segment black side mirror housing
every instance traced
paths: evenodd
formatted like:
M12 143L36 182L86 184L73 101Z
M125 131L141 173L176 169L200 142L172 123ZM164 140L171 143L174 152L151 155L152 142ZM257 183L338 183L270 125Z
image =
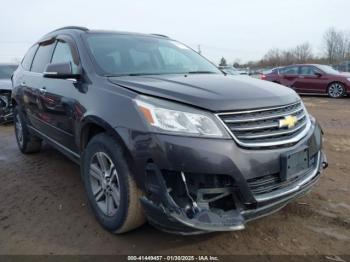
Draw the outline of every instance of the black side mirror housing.
M323 75L319 72L315 72L314 75L318 76L316 77L321 77Z
M66 79L68 78L79 79L81 75L80 73L72 73L72 66L70 62L66 62L62 63L52 63L47 65L43 74L44 77L49 78Z

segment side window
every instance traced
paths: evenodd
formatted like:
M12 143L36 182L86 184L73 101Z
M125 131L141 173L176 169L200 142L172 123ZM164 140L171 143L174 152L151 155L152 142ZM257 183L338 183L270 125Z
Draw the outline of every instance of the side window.
M71 50L70 45L65 42L59 41L56 46L55 48L51 62L52 63L61 63L70 62L72 67L72 73L76 73L78 70L78 65L75 64Z
M43 73L45 68L50 62L51 57L54 46L54 43L50 43L52 44L40 45L36 53L32 64L31 71L41 73Z
M302 66L300 70L300 74L303 75L314 75L315 70L311 67L309 66Z
M294 75L298 74L298 68L297 66L293 66L291 67L287 67L280 70L281 75L282 74L289 75Z
M35 45L33 46L28 50L23 59L21 63L21 64L24 69L29 71L33 60L33 58L38 47L39 46Z

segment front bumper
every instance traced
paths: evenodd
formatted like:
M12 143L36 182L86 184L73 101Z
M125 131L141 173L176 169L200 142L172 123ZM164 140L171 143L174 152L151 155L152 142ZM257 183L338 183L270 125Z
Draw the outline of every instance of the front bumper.
M146 174L141 187L145 192L145 196L141 199L144 209L150 223L164 231L182 234L192 234L216 231L226 231L243 229L248 221L273 213L281 208L291 201L305 194L318 180L322 171L327 165L326 157L322 150L322 131L318 124L313 119L312 126L307 135L295 145L280 148L258 149L244 149L237 146L232 140L200 139L161 135L156 135L150 140L145 139L135 147L151 149L151 153L137 150L138 154L134 159L137 167L145 167ZM281 181L281 154L298 150L305 147L309 147L309 168L290 180Z

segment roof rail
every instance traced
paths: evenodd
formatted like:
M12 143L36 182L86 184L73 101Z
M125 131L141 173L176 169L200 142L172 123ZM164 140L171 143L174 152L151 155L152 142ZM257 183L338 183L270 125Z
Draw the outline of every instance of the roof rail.
M72 29L86 31L90 30L89 29L85 27L75 26L65 26L67 27L62 27L54 30L50 32L60 31L58 30Z
M170 38L168 36L161 34L150 34L152 35L166 38Z

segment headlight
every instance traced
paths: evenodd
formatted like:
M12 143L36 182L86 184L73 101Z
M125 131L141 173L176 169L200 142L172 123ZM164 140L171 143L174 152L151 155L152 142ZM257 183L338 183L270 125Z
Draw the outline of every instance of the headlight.
M194 136L212 137L221 138L227 138L228 134L215 117L211 114L200 110L164 100L143 96L138 96L135 100L137 106L142 115L153 131L165 133Z
M350 83L350 78L348 78L347 79Z

